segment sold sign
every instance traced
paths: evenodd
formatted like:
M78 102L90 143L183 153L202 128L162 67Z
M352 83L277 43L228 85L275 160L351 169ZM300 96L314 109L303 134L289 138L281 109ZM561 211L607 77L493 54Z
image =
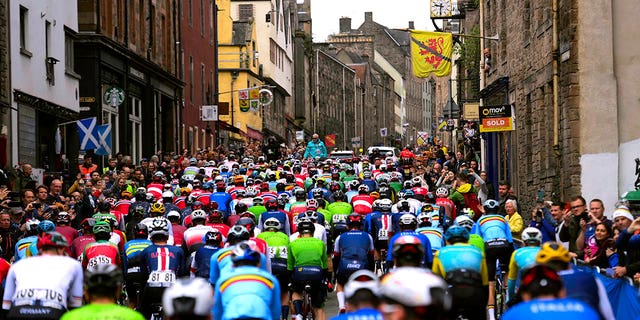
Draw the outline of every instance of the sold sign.
M512 105L500 105L498 106L483 106L479 107L480 128L480 132L489 132L510 131L515 129L513 120L512 115Z

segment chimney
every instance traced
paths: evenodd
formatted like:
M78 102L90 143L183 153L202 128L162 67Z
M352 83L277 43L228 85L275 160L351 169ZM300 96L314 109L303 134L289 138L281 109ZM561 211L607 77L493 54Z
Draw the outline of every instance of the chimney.
M415 29L414 25L414 21L409 21L409 29Z
M351 18L347 17L341 17L339 20L339 33L350 33L352 29L351 28Z
M365 12L365 22L371 22L373 21L372 16L372 12Z

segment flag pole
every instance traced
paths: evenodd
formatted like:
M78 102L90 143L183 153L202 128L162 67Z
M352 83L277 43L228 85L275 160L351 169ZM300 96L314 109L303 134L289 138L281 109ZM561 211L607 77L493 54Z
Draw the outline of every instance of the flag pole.
M489 37L477 35L465 34L457 34L451 33L453 37L454 36L469 37L474 38L478 38L485 39L489 40L500 41L499 36L498 34L497 34L493 36L489 36ZM395 29L393 30L406 31L419 31L415 29L403 28L398 28L400 29ZM432 31L435 32L437 31Z

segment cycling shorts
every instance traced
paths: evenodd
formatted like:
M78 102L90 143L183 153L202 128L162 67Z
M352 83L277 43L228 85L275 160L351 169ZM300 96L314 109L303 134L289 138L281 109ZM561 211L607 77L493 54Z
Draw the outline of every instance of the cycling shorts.
M323 308L327 293L327 288L323 281L324 277L321 267L295 267L292 274L292 288L294 292L300 293L304 292L304 289L307 284L312 288L309 292L311 300L312 307L317 308Z
M447 273L445 279L449 285L449 292L452 298L451 319L459 318L457 316L462 316L467 319L484 319L488 295L486 287L482 285L482 279L480 273L469 270L454 270Z
M489 281L493 281L495 277L496 269L496 262L499 261L501 268L504 267L504 272L508 273L508 267L513 249L514 251L513 245L504 239L496 239L485 242L485 251L488 274Z
M155 308L160 304L162 304L162 297L166 287L145 287L142 293L142 297L139 303L138 311L143 314L146 319L149 319Z

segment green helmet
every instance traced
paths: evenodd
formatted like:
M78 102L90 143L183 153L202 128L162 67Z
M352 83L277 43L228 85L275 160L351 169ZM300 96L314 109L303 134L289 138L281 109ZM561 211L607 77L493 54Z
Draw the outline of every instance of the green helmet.
M100 222L96 222L93 227L93 231L94 235L100 233L109 233L112 231L109 223L102 221L98 221Z

